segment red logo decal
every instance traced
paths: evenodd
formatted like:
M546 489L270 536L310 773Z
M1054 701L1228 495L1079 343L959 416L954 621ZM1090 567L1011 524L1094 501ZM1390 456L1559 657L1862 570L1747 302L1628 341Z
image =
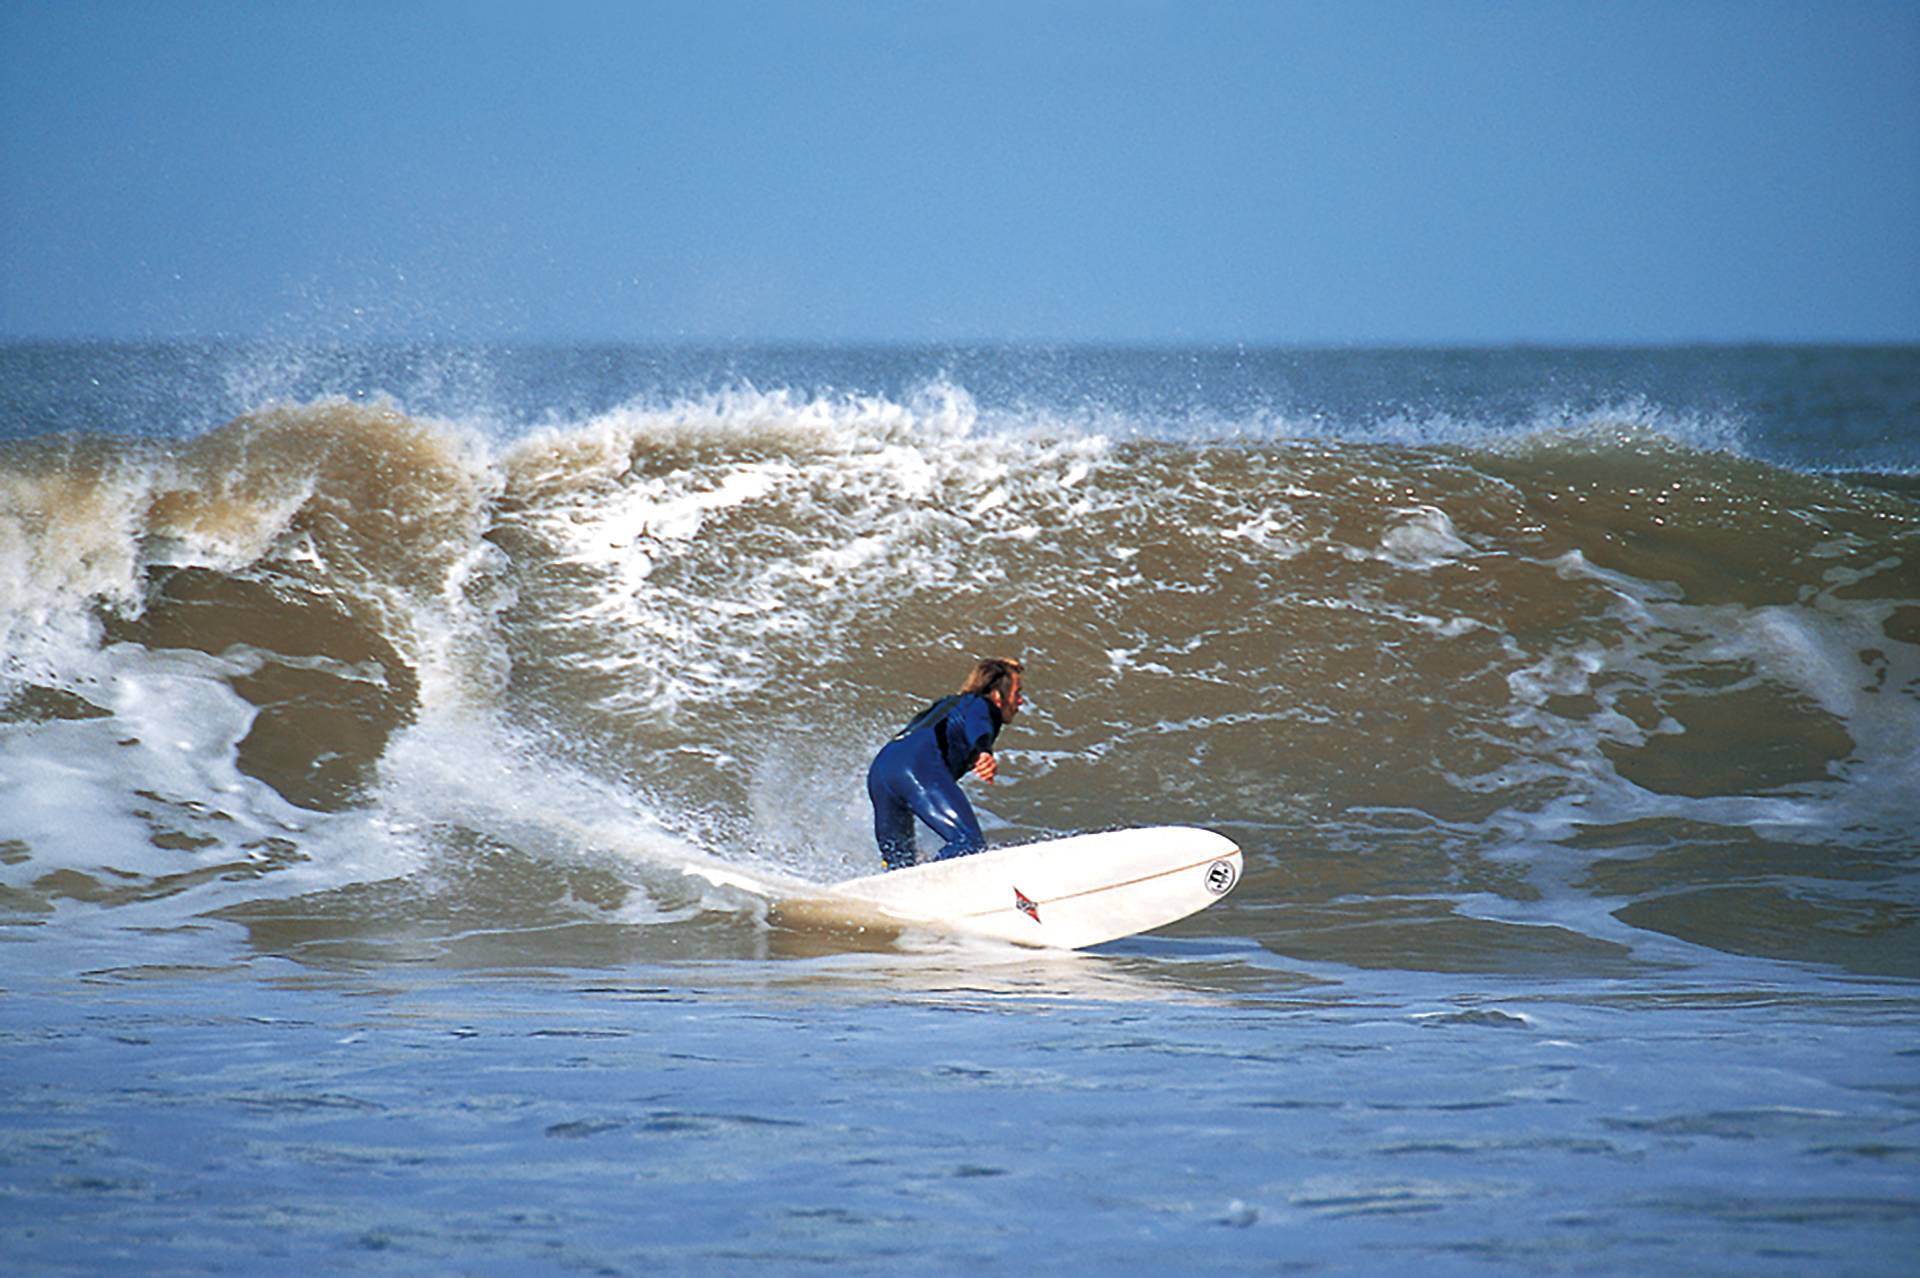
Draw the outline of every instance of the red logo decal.
M1039 924L1040 920L1038 905L1015 886L1014 891L1016 907Z

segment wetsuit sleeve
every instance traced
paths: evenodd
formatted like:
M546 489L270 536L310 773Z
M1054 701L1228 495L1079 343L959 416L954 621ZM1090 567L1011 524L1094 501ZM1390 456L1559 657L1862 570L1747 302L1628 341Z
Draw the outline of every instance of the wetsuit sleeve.
M983 697L969 696L962 700L948 721L948 761L955 776L961 776L970 768L981 753L992 748L998 729L991 708Z

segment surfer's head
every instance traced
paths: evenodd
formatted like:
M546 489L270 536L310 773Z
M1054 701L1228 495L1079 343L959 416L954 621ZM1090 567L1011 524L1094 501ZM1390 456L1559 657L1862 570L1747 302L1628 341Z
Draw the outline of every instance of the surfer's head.
M991 658L978 661L960 691L961 695L976 694L985 696L998 710L1003 720L1010 720L1017 713L1023 701L1021 686L1024 669L1021 661L1005 658Z

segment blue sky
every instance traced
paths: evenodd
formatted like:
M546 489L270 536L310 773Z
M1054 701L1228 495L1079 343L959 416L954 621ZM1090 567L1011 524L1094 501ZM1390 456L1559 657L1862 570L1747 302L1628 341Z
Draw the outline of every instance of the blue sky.
M110 3L9 0L0 5L0 336L701 340L1418 343L1920 340L1920 7L1909 3L1526 3L727 3Z

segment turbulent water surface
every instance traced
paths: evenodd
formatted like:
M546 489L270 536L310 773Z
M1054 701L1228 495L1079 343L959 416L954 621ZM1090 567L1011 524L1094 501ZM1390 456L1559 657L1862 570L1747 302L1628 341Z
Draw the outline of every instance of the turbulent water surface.
M648 1272L743 1265L1025 1271L1043 1254L1117 1269L1906 1273L1920 1234L1920 350L1430 351L139 347L12 346L0 358L0 1221L32 1272L253 1270L290 1256L375 1272ZM1219 906L1162 932L1076 956L808 931L682 870L701 856L826 881L877 870L861 777L873 749L980 654L1023 657L1032 706L1002 737L1001 784L973 792L994 843L1142 823L1201 823L1242 843L1247 879Z

